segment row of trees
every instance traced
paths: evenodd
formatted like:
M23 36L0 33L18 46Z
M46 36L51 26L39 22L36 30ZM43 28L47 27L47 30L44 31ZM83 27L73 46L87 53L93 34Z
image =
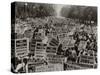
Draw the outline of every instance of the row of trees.
M24 18L27 17L32 17L32 18L36 17L40 17L51 16L55 14L55 10L53 9L52 5L44 4L30 3L17 3L16 8L16 17Z
M33 17L31 18L38 17L52 16L56 15L56 11L54 7L53 6L55 5L51 4L43 4L39 3L41 4L37 3L17 3L16 8L16 17L24 18L27 17ZM83 6L76 6L72 5L72 6L65 5L62 9L61 12L60 12L63 17L71 18L85 20L92 20L97 22L97 7Z
M87 6L89 7L83 6L70 6L68 9L67 6L65 6L64 8L63 6L62 12L61 10L62 16L70 18L78 19L85 20L92 20L97 22L97 8L95 7L91 7ZM66 8L67 8L67 9L66 10Z

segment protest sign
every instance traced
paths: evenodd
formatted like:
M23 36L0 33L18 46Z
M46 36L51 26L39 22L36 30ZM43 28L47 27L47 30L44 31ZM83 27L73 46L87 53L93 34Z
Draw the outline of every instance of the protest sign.
M85 67L89 67L93 68L94 67L95 57L93 56L81 55L79 60L79 64L83 65Z
M63 47L64 50L69 47L74 47L75 40L71 37L66 37L63 41L62 43Z
M15 53L17 57L22 57L27 55L29 50L29 39L28 38L24 38L22 39L15 39Z
M57 46L48 46L46 50L47 53L50 54L54 54L54 56L57 52Z
M44 44L41 42L36 42L35 53L35 57L38 58L44 58L45 57L46 49L46 44Z
M52 63L55 64L60 63L60 64L64 62L64 57L61 55L55 55L49 54L48 53L47 58L48 63Z
M66 67L66 70L72 70L76 69L80 69L84 68L76 64L65 63L67 64L64 65L66 65L65 69Z
M53 71L63 71L63 64L50 64L46 65L36 66L35 70L36 72L40 72Z
M78 48L79 50L84 49L86 48L87 42L85 41L80 41Z

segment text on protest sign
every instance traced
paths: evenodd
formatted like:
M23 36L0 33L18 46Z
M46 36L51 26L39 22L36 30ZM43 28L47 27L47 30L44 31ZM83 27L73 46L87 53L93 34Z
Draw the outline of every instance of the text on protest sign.
M53 71L63 71L63 64L48 64L50 65L46 65L36 66L35 70L36 72L40 72Z
M47 58L48 63L51 63L55 64L60 63L60 64L64 62L64 57L61 55L53 55L49 54L48 53Z
M79 64L83 65L84 67L88 67L93 68L94 67L95 57L91 56L83 55L81 55L79 60Z
M36 43L35 56L37 58L44 58L45 57L46 49L46 44L44 44L41 42L36 42Z
M27 55L28 54L29 46L29 39L25 38L21 39L15 39L15 53L17 57L22 57Z

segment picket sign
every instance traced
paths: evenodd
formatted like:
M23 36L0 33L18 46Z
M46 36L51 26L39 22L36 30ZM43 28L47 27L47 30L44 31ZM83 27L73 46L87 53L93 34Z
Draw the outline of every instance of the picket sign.
M84 65L84 67L88 67L93 68L95 65L95 57L93 56L81 55L79 60L79 64Z
M84 49L86 48L87 42L85 41L80 41L79 46L78 45L79 50Z
M74 47L75 40L71 37L66 37L63 41L62 46L63 44L63 49L65 49L69 47Z
M47 62L50 63L55 64L59 64L57 63L62 64L64 61L64 56L60 55L47 54Z
M15 39L15 55L16 57L20 57L20 58L28 55L29 49L29 39L28 38L25 38L21 39Z
M63 64L50 64L46 65L36 66L35 71L36 72L40 72L53 71L63 71Z
M41 42L36 42L35 53L35 57L37 58L41 58L39 59L44 58L45 58L46 54L45 56L46 52L46 44L45 44Z

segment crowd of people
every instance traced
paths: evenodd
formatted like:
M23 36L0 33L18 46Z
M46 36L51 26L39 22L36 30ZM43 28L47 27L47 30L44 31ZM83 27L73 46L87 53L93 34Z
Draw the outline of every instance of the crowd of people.
M66 18L63 17L59 18L52 16L48 16L50 17L41 18L37 18L31 19L33 18L27 18L26 20L16 19L15 29L16 35L16 39L23 38L25 37L30 39L30 43L32 40L33 39L35 39L35 33L37 32L42 34L42 41L48 41L44 43L48 45L50 40L49 39L54 38L58 41L59 45L58 43L57 50L57 54L55 55L63 55L66 59L64 63L66 64L67 63L76 63L78 64L80 60L79 60L82 55L85 56L93 56L91 57L95 58L94 63L97 63L97 34L96 29L97 31L97 26L95 22L93 21L82 21L78 19L74 19ZM12 68L13 69L16 71L14 72L18 72L18 63L20 66L23 65L25 66L29 60L29 59L38 61L34 57L34 53L33 51L33 56L31 52L29 52L30 53L26 56L29 58L24 58L23 60L16 58L18 57L13 58L16 60L12 62L19 62L12 65L17 65ZM72 38L72 40L70 40L70 42L74 40L75 41L71 43L74 45L70 46L68 44L64 50L63 47L66 43L64 45L63 43L66 39L66 37ZM62 40L59 36L59 34L62 35L63 41ZM47 64L48 64L46 60L43 61ZM64 36L61 34L66 34L66 36ZM30 47L29 50L30 51ZM41 59L37 59L39 60Z

